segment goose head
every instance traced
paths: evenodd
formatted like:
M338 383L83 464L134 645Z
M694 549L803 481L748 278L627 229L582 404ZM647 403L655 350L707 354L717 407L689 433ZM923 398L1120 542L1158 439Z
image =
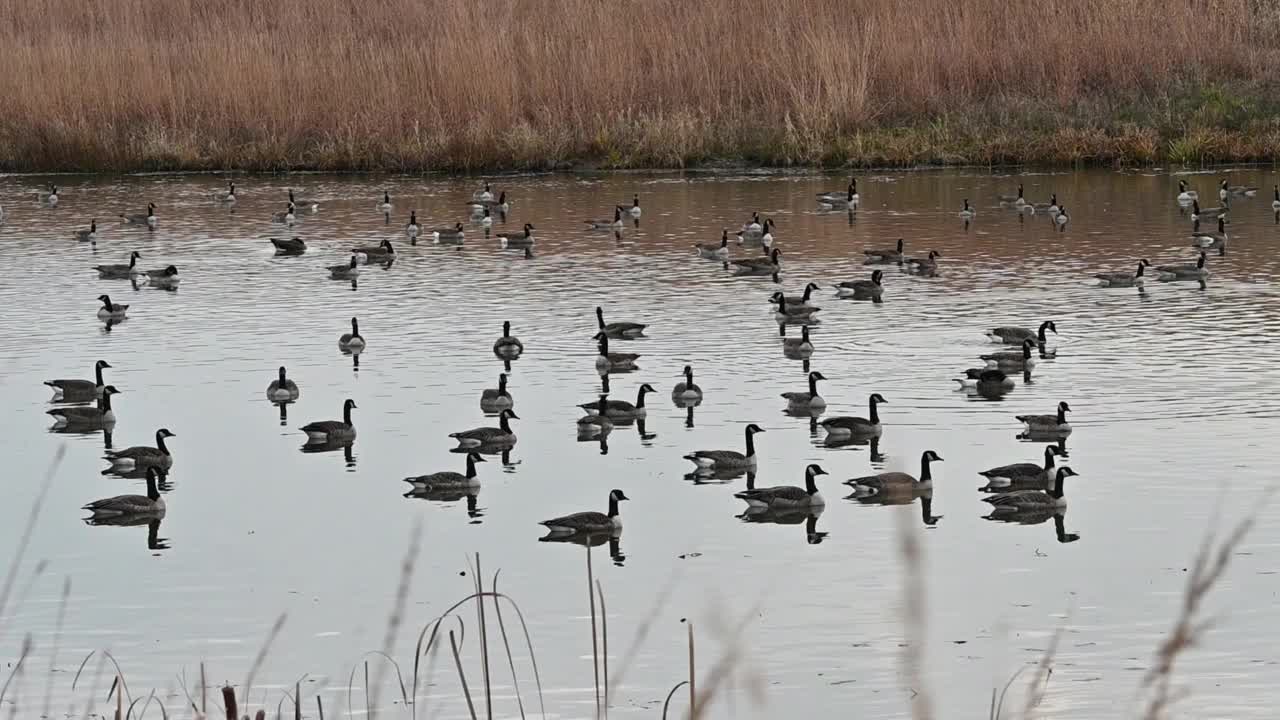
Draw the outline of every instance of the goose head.
M176 437L176 435L166 428L161 428L156 432L157 438L163 438Z
M500 419L520 419L512 410L508 409L504 409L499 416Z
M874 393L870 396L869 401L874 404L887 404L887 401L878 393Z
M749 436L765 432L765 430L754 423L750 423L745 429L745 431Z
M814 382L820 380L827 380L823 374L817 371L813 371L809 373L809 381Z
M810 478L819 475L825 475L829 474L818 464L809 464L806 468L806 476Z
M770 253L771 261L776 265L781 255L781 251L775 247Z
M107 369L112 367L107 361L103 360L98 360L95 364L95 370Z
M348 412L353 409L357 409L357 406L354 400L350 399L344 400L344 412Z
M533 224L529 223L525 223L524 228L525 232L533 231L535 228Z
M279 384L284 385L286 381L286 369L283 365L278 368L278 372Z
M922 462L927 463L931 462L944 461L934 450L927 450L922 455Z
M883 276L883 271L878 269L873 272L871 278L872 282L877 285L881 284Z
M941 256L940 252L935 251L931 250L929 253L928 258L929 260L933 260Z
M622 490L618 489L613 489L610 493L609 498L611 502L625 501L630 499L625 494Z
M693 376L693 370L691 365L685 365L681 373L688 378Z
M638 392L642 395L646 393L657 392L650 384L646 383L641 385Z
M135 260L142 259L142 255L137 251L131 251L130 258L131 262Z
M511 325L510 321L504 321L502 333L504 337L510 337L510 331Z
M1063 401L1058 404L1058 408L1059 412L1065 413L1067 412L1071 412L1071 408L1069 406L1067 402Z
M112 395L117 394L121 392L113 385L108 385L104 387L103 394L106 395Z
M468 453L468 461L474 463L487 462L482 455L473 451Z

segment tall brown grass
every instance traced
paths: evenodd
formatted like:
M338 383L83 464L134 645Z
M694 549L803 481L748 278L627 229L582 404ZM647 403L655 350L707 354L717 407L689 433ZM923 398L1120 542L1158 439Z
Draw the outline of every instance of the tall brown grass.
M197 0L8 0L0 5L0 167L7 169L418 169L547 168L578 160L608 166L679 166L728 159L779 164L882 163L1195 159L1276 155L1280 134L1270 116L1268 75L1280 57L1280 8L1274 0L1075 0L1057 3L998 0L716 0L486 0L301 0L201 2Z

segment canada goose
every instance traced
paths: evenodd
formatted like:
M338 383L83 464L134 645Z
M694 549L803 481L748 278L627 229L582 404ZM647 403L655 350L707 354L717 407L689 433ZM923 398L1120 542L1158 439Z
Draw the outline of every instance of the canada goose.
M808 304L791 304L781 291L773 293L770 297L770 301L776 304L775 311L775 318L781 322L793 321L797 320L801 321L810 320L812 315L822 309Z
M181 279L178 273L178 269L173 265L169 265L164 268L148 270L134 273L134 280L144 280L153 286L164 288L175 288L180 283Z
M639 355L630 353L609 353L608 334L599 331L593 338L598 341L598 349L599 353L596 359L596 366L598 371L627 371L636 369L635 362Z
M59 200L58 186L50 183L48 192L42 191L36 192L37 198L40 202L51 206L57 204Z
M545 526L552 536L605 534L616 535L622 531L622 522L619 515L618 502L630 500L620 489L614 489L609 493L607 514L591 511L574 513L569 515L542 521L538 524Z
M980 359L985 360L989 368L998 369L1005 371L1030 371L1035 367L1036 361L1031 352L1035 345L1035 340L1028 339L1023 341L1021 352L1005 351L981 355Z
M642 210L639 199L638 194L633 195L632 203L629 209L629 213L632 217L639 218L642 214Z
M1094 274L1094 277L1099 280L1099 287L1124 287L1143 286L1145 267L1150 264L1148 260L1142 258L1138 263L1136 271L1132 273L1118 272Z
M493 200L494 197L491 191L490 183L486 180L482 188L473 192L472 199L479 202L485 202Z
M970 368L965 371L965 378L954 378L964 388L990 389L994 390L999 389L1012 390L1015 384L1014 380L998 369Z
M300 392L296 383L292 380L286 377L286 369L283 365L278 368L278 378L270 383L266 391L268 399L278 402L293 401L298 399Z
M85 427L98 427L115 424L116 418L112 409L110 397L119 392L113 385L105 386L96 406L73 406L50 409L46 413L55 418L56 427L76 426Z
M1069 222L1070 218L1065 205L1062 205L1054 218L1054 222L1061 226L1065 225Z
M1192 264L1157 266L1158 279L1162 281L1185 280L1203 280L1209 276L1209 272L1206 267L1207 256L1205 252L1201 252L1196 263Z
M857 190L857 183L856 178L851 178L850 183L844 191L831 191L816 194L819 204L829 208L844 207L850 207L858 204L860 200L860 196Z
M526 248L532 246L535 241L532 232L535 229L533 225L525 222L522 233L498 233L497 236L500 240L502 247L511 248Z
M1070 467L1058 468L1052 488L1047 491L1031 489L1000 493L984 497L983 501L993 505L993 513L1014 513L1038 509L1064 509L1067 504L1063 491L1065 478L1078 475Z
M1039 434L1053 433L1065 436L1071 433L1072 428L1066 419L1066 413L1071 412L1069 405L1064 401L1058 403L1056 415L1020 415L1014 417L1026 426L1027 431Z
M602 394L597 402L578 406L587 410L588 414L578 419L577 424L580 433L591 435L596 435L609 432L613 429L614 424L608 414L600 409L608 406L609 401L607 394Z
M811 282L804 287L803 295L784 295L780 292L776 292L771 295L769 299L769 303L776 304L780 302L779 295L787 306L810 306L813 291L821 289L817 283Z
M1057 332L1055 321L1045 321L1040 324L1039 329L1034 331L1028 328L1012 326L998 327L989 330L985 333L988 338L994 342L1006 344L1019 344L1028 339L1034 340L1041 344L1046 343L1046 331L1052 331L1056 336Z
M482 226L487 228L491 226L493 222L491 213L488 206L484 206L479 213L478 213L471 219L475 220L478 216L478 221Z
M1046 445L1044 453L1044 466L1034 463L1017 463L998 467L977 473L987 479L988 484L978 490L982 492L1003 492L1013 489L1045 488L1049 486L1055 475L1055 459L1062 451L1055 445Z
M1192 238L1195 245L1209 249L1220 249L1224 248L1228 238L1225 225L1227 224L1222 216L1218 218L1217 232L1202 232L1193 234Z
M1226 205L1203 209L1199 205L1198 200L1193 200L1193 206L1192 217L1193 221L1198 221L1204 219L1212 219L1227 214L1230 208Z
M605 324L602 306L596 306L596 314L598 325L598 331L611 338L620 339L628 339L641 337L647 325L633 322L616 322Z
M411 216L405 227L406 234L411 240L416 239L420 232L420 226L417 224L416 211L411 211Z
M774 221L770 218L766 218L758 230L744 230L736 233L739 243L743 243L763 245L767 247L772 245L773 241L773 235L772 230L775 226Z
M363 256L365 263L384 263L393 261L396 256L396 252L390 240L384 238L378 245L354 248L351 251L354 257L358 260Z
M782 252L775 247L767 256L758 258L742 258L728 261L733 273L741 275L770 275L777 274L780 270L779 260Z
M829 435L881 435L882 428L877 409L878 404L888 402L878 393L872 393L869 397L869 418L843 416L833 417L824 420L820 423Z
M968 199L966 198L962 209L958 214L961 218L970 219L976 216L976 209L972 208Z
M1186 181L1182 180L1178 180L1179 192L1176 198L1177 202L1181 204L1187 205L1198 199L1198 192L1192 190L1188 190Z
M1273 192L1273 201L1271 204L1272 209L1276 211L1280 211L1280 185L1275 185Z
M485 209L494 209L501 213L506 213L509 209L509 204L506 199L506 193L502 190L495 201L491 196L487 199L474 199L467 205L474 213L479 214Z
M1024 193L1023 184L1019 183L1016 195L998 195L998 200L1002 203L1010 203L1023 204L1023 197Z
M728 233L727 229L722 229L722 237L719 243L701 243L693 245L701 258L722 260L728 257Z
M624 225L621 218L622 214L622 206L615 206L613 220L607 220L599 219L582 221L592 229L609 229L620 228Z
M303 254L306 250L306 244L301 238L295 237L291 239L283 239L271 238L270 241L274 247L278 255L298 255Z
M1258 188L1255 186L1229 186L1227 179L1223 179L1220 184L1220 189L1219 193L1220 199L1225 200L1232 196L1251 196L1256 195Z
M285 211L278 213L272 215L272 223L281 224L292 226L296 220L296 216L295 212L296 208L294 204L290 202Z
M807 357L812 354L814 348L810 338L809 326L803 326L801 329L801 336L798 338L791 338L783 337L783 343L784 353L793 354L800 357Z
M508 321L504 321L503 326L502 336L496 340L493 346L493 351L496 356L507 358L513 358L519 356L523 351L523 345L519 339L511 335L511 323Z
M377 206L380 211L387 213L391 211L392 207L391 200L388 192L384 190L384 195L381 203Z
M297 208L302 208L312 212L318 210L319 205L318 201L303 199L295 199L295 197L292 189L288 189L289 204L294 206Z
M97 229L96 224L96 218L91 220L91 224L88 230L78 230L74 232L74 236L78 242L96 242L96 233Z
M907 473L899 472L889 472L849 479L843 483L854 488L854 498L860 498L899 493L925 491L933 488L933 480L931 472L931 463L944 460L932 450L927 450L921 456L921 473L918 479Z
M237 200L235 182L229 182L227 192L220 194L220 201L224 203L235 203Z
M817 381L827 379L820 372L812 371L808 375L809 392L784 392L780 396L786 399L790 408L820 409L826 407L826 401L817 392Z
M52 388L54 393L53 401L58 401L67 397L80 397L91 398L101 396L105 388L102 370L112 367L106 360L98 360L94 367L95 380L73 379L59 379L44 381L44 384Z
M356 255L352 255L348 263L336 265L326 266L332 279L356 279L360 273L359 260Z
M125 318L129 305L113 303L110 299L108 295L103 294L97 298L103 305L97 312L98 318L104 320L120 320Z
M763 226L760 221L758 212L753 212L751 221L743 225L740 232L738 233L739 237L745 233L750 234L759 234L763 232Z
M307 434L309 443L323 443L344 442L356 439L356 429L352 421L351 411L358 407L352 399L346 399L343 405L343 421L334 420L318 421L302 426L300 430Z
M146 496L138 495L122 495L95 501L82 506L82 509L91 512L94 519L116 518L128 516L164 516L166 509L166 504L159 492L158 483L162 470L153 466L147 468L146 477L147 492Z
M925 275L934 273L937 268L936 258L942 257L939 252L931 250L926 258L906 258L903 262L909 272Z
M157 222L157 218L155 214L155 203L149 203L147 209L147 214L126 215L122 214L119 215L126 224L137 225L145 225L149 227L154 227Z
M432 231L432 235L435 242L439 243L460 244L464 242L465 238L464 225L460 222L451 227L443 228L439 228Z
M1059 210L1056 193L1051 193L1050 200L1045 203L1035 203L1032 205L1033 209L1038 211L1042 210L1047 211L1051 214L1056 214Z
M474 451L467 454L465 475L454 471L445 471L403 478L404 482L411 484L415 491L458 491L473 490L481 487L477 476L476 463L487 462L482 456Z
M158 467L164 469L171 467L173 460L165 442L166 437L177 437L167 429L161 428L155 433L156 447L140 446L134 446L119 450L106 450L104 458L113 465L113 469L124 470L148 467Z
M510 419L520 419L511 409L503 409L499 415L499 427L482 427L450 434L449 437L456 439L461 447L471 447L500 444L513 444L517 439L509 424Z
M872 299L881 297L883 290L882 280L884 271L878 269L873 271L870 280L843 281L834 286L838 297L852 297L858 299Z
M825 501L817 489L815 479L817 475L829 474L817 464L809 464L805 471L805 487L781 486L749 489L735 493L735 497L744 500L750 508L801 508L823 506Z
M744 432L746 451L744 455L735 451L719 450L707 450L695 451L683 457L693 462L701 471L716 471L754 468L757 463L753 438L756 433L766 432L756 424L752 423L747 425Z
M358 320L356 317L351 317L351 332L342 334L338 341L338 345L339 349L353 353L358 353L365 349L367 343L359 331Z
M691 365L685 365L683 371L684 381L676 384L671 392L674 398L685 400L692 400L701 399L703 395L701 388L694 381L693 370Z
M647 412L645 405L645 394L657 391L650 384L644 383L639 387L635 404L622 400L609 400L602 406L604 395L601 401L595 401L578 405L582 409L597 412L611 418L641 418L646 416Z
M887 264L900 263L903 261L904 239L898 238L895 248L887 249L869 249L863 251L866 257L865 264Z
M480 401L482 412L498 412L504 409L512 408L514 403L513 398L507 389L508 377L506 373L500 373L497 388L488 388L483 390Z

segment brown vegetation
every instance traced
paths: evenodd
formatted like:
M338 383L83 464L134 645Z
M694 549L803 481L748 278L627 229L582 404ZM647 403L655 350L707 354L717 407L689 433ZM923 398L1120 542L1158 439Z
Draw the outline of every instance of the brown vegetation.
M197 0L10 0L0 5L0 169L405 169L547 168L571 161L615 167L676 166L723 161L816 165L1191 160L1273 158L1280 145L1268 77L1280 56L1280 8L1274 0L1078 0L1062 3L991 0L721 0L713 3L673 0L304 0L201 2Z

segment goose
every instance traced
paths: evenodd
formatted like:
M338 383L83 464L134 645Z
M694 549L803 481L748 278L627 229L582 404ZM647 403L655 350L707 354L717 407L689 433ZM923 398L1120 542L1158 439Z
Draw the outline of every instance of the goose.
M145 225L149 227L154 227L157 222L157 218L155 214L155 203L149 203L146 214L125 215L120 213L119 217L127 224L134 225Z
M498 233L497 235L503 248L527 248L534 245L535 241L532 232L535 228L532 224L525 222L522 233Z
M810 320L812 315L822 308L804 304L791 304L782 292L778 291L770 295L770 302L776 304L775 311L775 318L781 322L796 320Z
M1228 186L1228 180L1223 179L1220 184L1220 191L1219 193L1220 199L1225 200L1232 196L1251 196L1256 195L1258 188L1255 186Z
M728 233L727 229L722 229L722 236L719 243L699 243L694 245L695 249L700 257L710 259L716 259L721 260L728 257Z
M985 333L988 338L994 342L1006 344L1021 344L1024 340L1031 339L1042 345L1046 343L1046 331L1052 331L1055 335L1058 334L1054 321L1043 321L1035 332L1029 328L1012 326L998 327L989 330Z
M595 401L579 405L583 409L600 413L610 418L643 418L648 414L645 405L645 394L657 391L650 384L644 383L639 387L635 404L622 400L605 400L603 395L601 401Z
M108 295L103 294L97 298L103 305L97 312L98 318L104 320L120 320L125 319L129 305L113 303L110 299Z
M904 238L898 238L895 248L887 249L868 249L863 251L866 257L865 264L891 264L896 263L900 264L903 260L904 242Z
M508 377L506 373L499 373L498 388L488 388L483 390L480 401L482 412L498 412L504 409L512 408L514 403L513 398L507 389Z
M382 201L378 206L379 210L385 213L391 212L392 207L391 200L388 192L384 190L384 195Z
M597 306L595 310L598 323L598 331L611 338L620 339L630 339L642 336L647 325L631 322L616 322L605 324L602 306Z
M1184 205L1189 205L1193 201L1198 199L1198 192L1192 190L1188 190L1187 184L1185 180L1178 180L1179 192L1176 198L1177 202Z
M1032 205L1033 209L1039 211L1041 210L1049 212L1051 214L1056 214L1059 210L1058 201L1056 193L1051 193L1050 200L1045 203L1036 203Z
M1184 280L1203 280L1209 276L1209 272L1205 266L1207 261L1207 256L1205 252L1201 252L1196 263L1192 264L1157 266L1158 279L1163 281Z
M591 511L575 513L543 521L539 523L547 528L551 536L611 534L615 535L621 532L623 527L618 508L618 502L629 500L622 490L614 489L609 492L607 514Z
M780 269L779 260L781 256L781 251L775 247L767 256L758 258L742 258L728 261L733 273L740 275L773 275L779 273Z
M628 211L632 217L639 218L642 214L642 210L639 199L638 194L633 195L632 203Z
M812 371L808 375L809 392L784 392L780 396L786 399L790 408L820 409L826 407L826 402L817 392L817 381L826 379L819 371Z
M999 389L1012 390L1015 384L1014 380L998 369L972 368L965 370L965 378L954 378L963 388L992 389Z
M771 246L774 240L772 230L775 226L774 222L771 218L767 218L761 226L759 230L744 230L736 233L739 243L743 243L758 244L766 246Z
M672 391L673 398L684 400L696 400L703 398L703 393L701 389L694 381L693 369L691 365L685 365L683 371L684 381L676 384Z
M599 353L596 360L597 370L602 372L611 371L627 371L636 369L635 362L639 355L630 353L609 353L608 335L604 332L599 332L592 338L598 341L598 347Z
M1271 204L1272 209L1275 211L1280 211L1280 185L1275 185L1273 192L1273 201Z
M830 191L816 194L819 204L829 207L839 207L856 205L860 200L860 196L857 189L857 183L856 178L851 178L849 183L846 189L842 191Z
M1071 433L1072 428L1066 419L1066 413L1072 412L1067 402L1058 402L1056 415L1021 415L1014 417L1025 425L1028 432L1040 434L1051 433L1065 436Z
M873 271L870 280L843 281L834 286L838 297L851 297L859 299L873 299L881 297L883 289L882 283L883 271L878 269Z
M811 282L804 287L803 294L798 296L794 295L788 296L783 295L783 299L788 306L809 306L813 291L821 288L818 284ZM782 293L776 292L770 296L769 302L775 304L780 302L778 298Z
M374 246L358 247L351 250L353 257L359 259L362 255L365 263L370 263L376 262L381 263L392 262L396 256L396 252L390 240L384 238L378 245Z
M833 417L824 420L820 423L829 435L881 435L882 428L877 409L878 404L888 402L878 393L872 393L869 397L869 418L843 416Z
M743 225L740 232L737 234L741 235L744 233L761 233L763 230L763 226L760 221L759 214L757 211L753 211L751 220Z
M782 486L748 489L734 494L734 496L745 501L752 508L807 508L825 506L825 501L816 486L815 477L829 474L817 464L809 464L805 471L805 484L804 488L793 486Z
M993 513L1015 513L1033 510L1062 510L1068 505L1063 492L1065 478L1078 475L1070 468L1065 466L1058 469L1052 488L1047 491L1029 489L995 494L982 499L993 506Z
M301 238L296 237L289 239L283 239L271 238L270 241L278 255L298 255L303 254L306 250L306 244Z
M440 243L460 244L464 242L465 238L464 225L460 222L451 227L439 228L432 231L432 235L435 242Z
M484 227L490 227L493 222L491 214L488 206L485 206L479 214L479 223Z
M54 393L53 401L57 401L67 397L97 397L102 395L105 387L102 370L113 368L106 360L97 360L94 367L95 380L73 379L57 379L44 381L44 384L52 388Z
M334 420L316 421L298 428L307 435L309 443L322 443L343 442L354 440L357 434L352 419L351 411L358 408L353 399L346 399L343 405L343 420L339 421Z
M416 239L420 232L420 227L417 221L416 210L411 212L411 216L405 228L406 235L412 239Z
M1019 183L1016 195L998 195L998 200L1002 203L1015 203L1020 205L1024 203L1023 198L1024 193L1023 184Z
M144 279L153 286L167 288L175 288L180 283L181 279L178 273L178 269L173 265L169 265L164 268L148 270L136 274L135 279Z
M762 428L752 422L745 427L745 454L726 450L705 450L695 451L683 457L690 460L702 471L717 471L755 468L757 463L753 438L755 434L765 432Z
M599 219L582 221L592 229L609 229L620 228L624 225L621 218L622 212L622 206L615 206L613 220L607 220Z
M1065 205L1061 205L1054 219L1057 224L1061 226L1067 224L1070 218Z
M473 201L482 202L492 201L494 196L491 191L490 183L486 180L483 187L484 188L474 191L472 197Z
M968 199L966 197L962 210L957 214L962 218L967 219L971 219L976 216L976 209L972 208Z
M111 405L110 397L120 392L112 385L106 385L99 397L97 406L72 406L47 410L47 414L55 418L55 427L77 426L82 427L98 427L115 424L116 418Z
M50 183L48 192L42 191L38 191L36 194L39 201L48 205L56 205L59 200L58 186Z
M352 255L348 263L336 265L326 266L332 279L356 279L360 273L359 262L357 255Z
M502 191L496 200L491 197L488 199L476 199L470 202L468 206L472 211L478 214L484 209L495 209L502 213L509 211L509 204L506 199L505 191Z
M1021 352L1005 351L981 355L980 359L985 360L989 368L1002 370L1029 371L1035 367L1036 361L1031 352L1035 345L1035 340L1028 339L1023 341Z
M82 506L82 509L90 512L95 520L133 516L163 516L166 511L166 505L159 491L158 481L163 471L156 467L148 467L146 474L147 495L121 495L95 501Z
M919 274L931 274L936 271L937 267L936 258L941 257L939 252L931 250L926 258L906 258L903 263L909 271Z
M808 325L801 328L801 336L798 338L783 338L783 343L784 353L792 354L803 357L806 357L812 354L814 347L810 339L810 333Z
M907 473L899 472L889 472L849 479L843 483L853 488L855 498L861 498L898 493L926 491L932 489L933 481L930 463L944 460L933 451L928 449L921 456L921 473L918 479Z
M449 437L456 439L461 447L471 447L500 444L513 444L517 439L509 424L510 419L520 419L511 409L503 409L499 415L499 427L482 427L450 434Z
M1056 445L1047 445L1044 452L1044 463L1043 467L1035 463L1017 463L998 467L977 473L988 480L988 484L978 490L982 492L1002 492L1011 489L1025 489L1046 487L1055 475L1055 458L1062 453Z
M577 424L579 432L589 435L597 435L611 431L615 425L606 412L602 412L594 406L607 407L609 402L607 395L603 393L597 402L578 406L587 409L588 414L578 419Z
M135 469L146 467L156 467L167 469L172 466L173 460L164 439L177 436L165 428L161 428L155 433L156 447L142 446L134 446L119 450L107 450L104 458L112 464L114 469L122 470Z
M1224 204L1223 206L1202 209L1199 205L1198 200L1193 200L1193 207L1192 216L1193 221L1198 221L1202 219L1212 219L1227 214L1229 207Z
M278 368L278 378L270 383L266 391L268 399L278 402L293 401L298 399L300 392L296 383L292 380L286 377L286 369L283 365Z
M462 474L454 471L445 471L417 476L405 477L403 481L412 485L414 490L427 492L466 491L478 489L480 485L476 470L476 463L487 462L482 456L475 452L468 452L466 462L466 473Z
M235 182L228 182L228 191L220 196L220 201L224 203L235 203L237 200Z
M342 334L338 341L338 349L353 353L358 353L365 349L367 343L359 331L358 320L356 317L351 317L351 332Z
M273 214L271 219L273 223L291 226L295 223L296 219L295 212L296 208L294 204L290 203L284 212Z
M88 230L78 230L74 232L75 239L80 242L96 242L96 234L97 230L96 221L96 217L90 221L92 222Z
M1195 233L1192 235L1193 243L1198 246L1211 249L1223 249L1228 239L1225 220L1223 217L1218 217L1218 232L1207 232Z
M142 257L138 251L131 252L128 264L115 264L99 265L94 268L98 272L101 279L125 279L132 276L136 268L136 261Z
M1136 271L1132 273L1122 272L1101 273L1093 275L1099 282L1099 287L1124 287L1143 286L1145 267L1151 264L1145 259L1140 259Z
M299 208L304 208L311 212L318 210L319 205L318 201L303 199L295 199L294 193L292 189L288 189L289 204Z
M502 336L495 341L493 347L494 354L500 357L512 358L520 355L523 351L523 346L520 340L511 334L511 323L508 321L504 321L503 326Z

